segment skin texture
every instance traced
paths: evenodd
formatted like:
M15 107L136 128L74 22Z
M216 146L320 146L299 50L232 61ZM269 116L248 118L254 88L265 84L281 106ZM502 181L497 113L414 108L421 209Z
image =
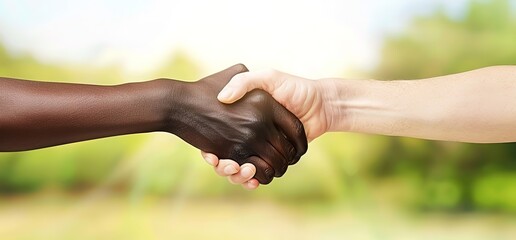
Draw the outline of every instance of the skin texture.
M295 164L306 151L307 143L303 126L297 118L278 103L266 92L259 90L254 91L234 104L230 105L223 104L216 100L216 95L234 75L247 71L244 65L239 64L193 83L184 82L168 79L161 79L145 82L108 86L62 83L41 82L4 78L0 78L0 87L3 93L0 97L0 151L21 151L53 146L74 142L127 134L163 131L175 134L199 149L212 152L222 157L234 159L241 164L251 163L258 168L254 176L263 184L268 184L275 176L279 177L284 174L289 164Z
M269 92L274 98L298 117L303 123L308 137L310 141L326 132L333 131L340 131L410 137L435 140L481 143L516 142L516 105L512 103L516 98L516 66L494 66L462 73L425 79L384 81L366 80L322 79L315 81L272 70L243 73L235 76L219 95L218 99L225 103L232 103L254 89L263 89ZM234 173L221 176L230 176L230 182L240 184L249 189L254 189L259 185L248 173L244 174L239 167ZM228 159L220 160L215 154L203 153L203 156L209 164L213 165L218 173L227 166L235 167L235 163Z

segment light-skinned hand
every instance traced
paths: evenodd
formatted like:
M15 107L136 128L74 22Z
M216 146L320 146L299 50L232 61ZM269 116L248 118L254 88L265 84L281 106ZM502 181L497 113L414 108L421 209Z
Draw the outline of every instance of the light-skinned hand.
M274 70L266 70L264 71L246 72L234 76L218 95L218 100L224 103L230 104L240 99L248 92L254 89L262 89L270 93L276 100L300 119L304 126L308 141L311 141L329 130L331 122L330 114L325 104L325 98L323 93L321 84L317 81L299 77ZM236 184L241 184L244 188L252 190L257 188L259 184L257 180L253 178L254 173L257 169L251 164L245 164L240 166L234 161L226 159L219 159L216 155L202 152L202 156L209 164L213 166L217 174L228 177L229 182Z

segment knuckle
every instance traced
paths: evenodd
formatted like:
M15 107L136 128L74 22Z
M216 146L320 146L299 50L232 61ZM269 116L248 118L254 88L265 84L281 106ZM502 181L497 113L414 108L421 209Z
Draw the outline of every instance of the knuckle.
M248 139L252 139L251 137L247 137L242 143L236 144L233 146L231 151L230 152L230 158L234 160L240 165L242 165L244 163L244 159L245 159L252 154L249 148L249 144L245 144L252 142L252 141Z
M271 69L268 69L264 70L264 75L267 77L272 77L270 78L277 76L279 73L279 71L275 69L269 68Z
M273 92L276 88L277 87L276 84L278 80L279 79L280 79L281 72L277 71L279 70L272 69L268 69L270 70L265 70L263 79L262 86L267 92Z
M258 108L259 108L265 105L266 104L268 104L270 99L268 94L265 91L257 89L253 89L255 90L250 91L246 96L247 101L251 104Z
M215 167L215 171L217 174L218 175L223 177L227 175L222 171L224 170L216 168Z
M295 157L296 159L296 149L293 147L289 147L288 149L288 153L287 153L288 155L289 165L291 165L296 161Z
M273 169L269 167L267 168L265 168L264 171L265 177L272 180L273 176L274 178L275 173L274 169Z
M257 140L257 132L256 132L254 127L250 126L242 129L242 136L245 142L247 143L252 142L256 140ZM258 122L260 122L256 119L254 119L251 121L255 123Z
M243 81L244 74L242 73L240 74L238 74L232 77L230 82L226 85L229 87L234 87L235 82L239 82Z
M275 177L279 177L283 176L286 172L288 168L288 165L286 164L282 164L278 170L279 171L275 171Z
M275 174L273 169L269 167L261 169L256 173L255 177L258 180L260 184L264 184L265 185L270 183L273 179Z
M233 178L233 176L228 176L227 178L228 182L234 185L238 184L240 184L236 182Z
M254 151L253 150L257 144L258 143L264 140L261 133L262 129L262 125L261 121L253 121L252 126L245 127L239 130L240 132L240 140L241 142L239 143L237 148L239 152L240 152L242 157L247 157L251 155Z
M240 184L244 182L245 180L240 174L237 174L230 176L231 181L235 184Z

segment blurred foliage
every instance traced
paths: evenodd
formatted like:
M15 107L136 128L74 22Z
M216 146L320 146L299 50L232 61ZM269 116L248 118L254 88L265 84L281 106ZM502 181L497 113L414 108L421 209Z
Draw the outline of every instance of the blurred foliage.
M388 147L371 169L375 176L381 178L395 176L413 183L414 191L418 192L411 203L419 209L436 210L472 210L477 209L516 212L515 184L516 172L516 144L493 144L487 145L451 143L398 138L392 138L389 142ZM379 79L416 79L461 72L492 65L516 65L516 19L508 0L493 0L491 1L471 1L462 19L454 19L439 11L431 16L416 18L405 31L389 37L385 40L380 65L373 75Z
M182 51L178 51L174 53L173 57L166 61L161 68L157 70L156 78L163 77L170 77L179 80L183 80L190 81L199 79L201 77L201 70L199 66L195 64L186 52Z
M463 18L457 20L448 16L442 11L438 11L432 16L415 18L405 31L389 37L384 41L384 46L381 56L380 64L374 74L377 78L386 79L410 79L421 78L460 72L493 65L515 64L516 45L513 43L516 36L516 21L509 0L473 0L469 5Z
M477 210L516 212L516 144L477 145L343 133L327 134L310 144L309 151L297 165L291 167L284 177L253 193L243 192L240 187L228 184L225 179L217 176L201 159L197 150L171 135L158 133L103 139L20 153L0 153L0 192L4 194L32 192L52 188L71 192L95 188L105 188L127 194L135 200L149 193L160 196L172 195L181 196L187 194L200 198L221 196L267 198L294 203L307 201L336 202L354 201L368 205L366 199L373 199L379 191L382 198L396 199L398 205L414 207L413 209L454 211ZM491 65L516 63L516 22L507 0L472 1L463 18L451 18L441 11L429 16L415 18L405 31L386 37L378 69L370 74L378 79L413 79L459 72ZM134 79L151 79L163 77L187 80L197 79L206 74L185 52L177 52L157 71L140 76L126 76L116 65L104 68L42 63L27 55L13 55L0 45L0 76L42 80L106 84L115 84Z
M122 76L121 71L117 66L113 66L100 69L96 67L80 65L81 66L43 63L26 54L10 54L2 44L0 44L0 76L27 79L46 80L58 82L79 82L86 83L109 84L118 83L122 81Z

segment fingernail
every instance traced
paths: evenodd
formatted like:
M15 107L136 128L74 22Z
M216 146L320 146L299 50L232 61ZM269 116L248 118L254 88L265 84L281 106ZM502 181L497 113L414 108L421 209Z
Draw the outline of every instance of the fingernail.
M242 176L247 177L252 177L252 171L250 167L245 167L241 170Z
M220 100L226 100L230 98L232 94L233 90L227 87L226 87L219 93L217 98Z
M234 166L230 165L228 167L227 165L224 169L224 173L227 174L233 174L237 172L237 170Z

